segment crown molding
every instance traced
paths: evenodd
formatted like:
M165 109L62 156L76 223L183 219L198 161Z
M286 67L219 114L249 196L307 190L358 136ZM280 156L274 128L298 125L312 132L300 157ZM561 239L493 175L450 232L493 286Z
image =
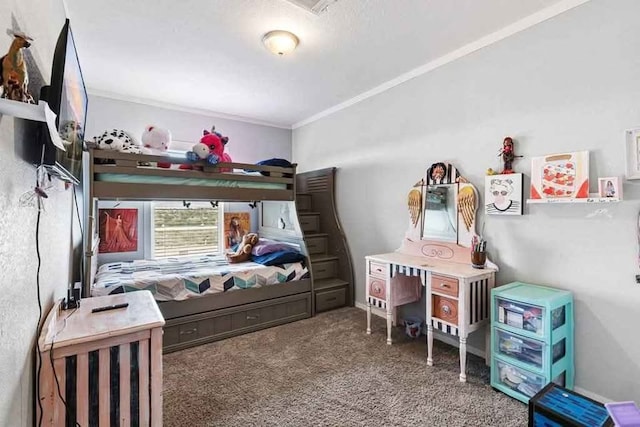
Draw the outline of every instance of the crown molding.
M234 115L211 111L211 110L182 106L157 100L128 96L116 93L90 88L86 88L89 95L121 101L134 103L161 108L188 113L201 115L209 117L225 119L257 125L277 128L291 130L291 126L285 124L265 121Z
M562 0L554 5L541 10L464 46L388 81L354 97L293 124L291 128L296 129L333 114L393 88L415 78L420 76L509 37L545 21L583 4L591 0Z

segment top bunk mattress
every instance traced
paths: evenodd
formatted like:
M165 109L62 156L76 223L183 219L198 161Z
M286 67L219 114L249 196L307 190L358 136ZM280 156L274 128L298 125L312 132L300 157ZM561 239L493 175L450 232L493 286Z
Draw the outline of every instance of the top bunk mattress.
M287 184L283 183L237 180L217 179L182 177L174 177L150 175L123 174L115 173L97 173L95 177L96 181L133 184L153 184L168 185L191 186L219 187L264 189L287 190ZM249 175L247 174L238 174L241 175Z
M157 301L184 300L196 297L235 290L253 288L300 280L309 277L308 269L302 262L272 266L266 266L251 262L232 264L228 263L223 255L204 255L198 256L110 263L100 266L91 293L92 297L143 290L151 291Z

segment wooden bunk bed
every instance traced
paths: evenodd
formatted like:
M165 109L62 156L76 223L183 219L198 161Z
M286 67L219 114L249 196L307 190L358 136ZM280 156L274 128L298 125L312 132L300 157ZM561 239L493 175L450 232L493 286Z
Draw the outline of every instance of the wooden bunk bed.
M176 167L188 161L182 158L123 153L112 151L90 150L87 157L88 181L88 228L85 257L85 272L83 296L90 296L97 270L97 254L98 242L96 216L98 200L194 200L217 201L295 201L296 189L296 166L286 167L267 166L239 163L222 163L214 165L194 163L203 170L181 170ZM165 353L309 317L312 313L313 283L308 274L301 279L278 284L211 294L177 301L159 301L159 307L166 320L163 348ZM289 237L288 241L300 245L303 253L307 254L302 235ZM169 169L153 167L154 162L170 162L173 166ZM270 236L269 231L260 229L259 233L262 237L283 239L277 234ZM304 263L307 269L312 269L308 255ZM235 172L221 172L228 169Z

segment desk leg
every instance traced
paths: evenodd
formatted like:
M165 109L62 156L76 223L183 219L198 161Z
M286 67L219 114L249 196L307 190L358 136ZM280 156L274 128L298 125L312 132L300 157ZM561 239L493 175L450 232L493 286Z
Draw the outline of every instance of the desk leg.
M390 304L387 307L387 344L390 345L392 344L392 337L391 339L392 333L393 309L393 306L392 308Z
M430 321L428 320L427 319L428 324L427 325L427 365L429 366L433 366L433 360L432 356L433 348L433 327Z
M368 301L367 304L367 325L366 332L369 336L371 333L371 323L372 309L372 305L370 301Z
M459 340L460 360L460 382L466 382L466 345L467 337L460 336Z

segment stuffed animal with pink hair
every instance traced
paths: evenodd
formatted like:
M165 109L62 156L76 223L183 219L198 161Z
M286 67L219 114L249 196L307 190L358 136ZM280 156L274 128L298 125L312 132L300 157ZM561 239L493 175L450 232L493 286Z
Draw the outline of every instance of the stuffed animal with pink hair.
M199 142L193 146L192 150L186 153L187 159L192 162L196 162L200 160L206 160L206 162L212 165L219 163L233 162L228 153L225 153L225 147L229 139L227 136L223 136L218 132L215 131L215 125L210 132L206 130L203 131L203 135ZM184 164L179 167L182 169L193 169L193 165L188 164ZM228 168L221 168L219 172L232 172L232 169Z

